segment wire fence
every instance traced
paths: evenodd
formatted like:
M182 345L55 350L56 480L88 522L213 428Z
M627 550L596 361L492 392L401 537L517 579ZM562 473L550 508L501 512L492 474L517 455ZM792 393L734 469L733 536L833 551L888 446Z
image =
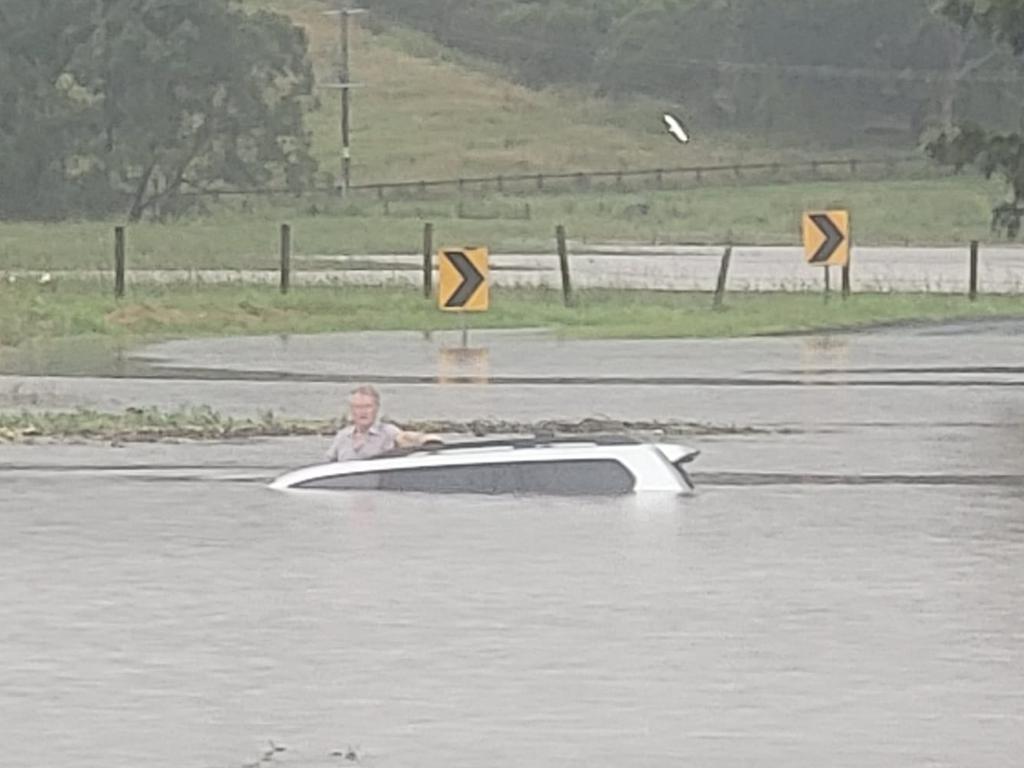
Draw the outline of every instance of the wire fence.
M517 194L572 191L579 192L640 187L647 189L666 190L705 185L782 183L803 181L847 179L880 180L915 178L924 175L947 175L950 171L938 167L928 159L919 155L877 158L839 158L743 163L730 163L636 169L520 173L424 180L372 182L351 185L347 191L352 194L370 194L380 200L423 197L437 192L474 193L485 192ZM191 190L181 194L188 196L294 195L281 187L280 188L226 189ZM340 187L314 188L311 193L339 194L344 191Z
M554 185L567 183L583 191L608 181L614 186L623 186L632 181L656 188L678 186L682 181L694 184L730 182L741 182L755 175L760 179L808 177L814 178L837 172L853 177L880 169L883 175L895 176L912 168L920 172L932 166L927 160L919 156L885 158L816 159L794 162L780 162L735 163L629 170L537 173L398 182L382 182L352 185L349 190L375 193L381 199L389 193L425 193L431 190L446 189L459 191L531 191L542 192Z
M803 245L742 245L732 242L715 245L644 245L632 243L590 243L568 239L565 227L558 225L552 248L543 252L492 251L489 256L486 283L501 289L546 289L563 294L566 305L572 305L575 290L628 290L715 294L717 304L727 292L799 292L829 290L829 275L835 273L844 293L907 293L962 294L974 299L983 294L1024 295L1024 247L973 241L957 246L936 247L859 246L851 250L851 259L843 269L810 265ZM388 254L340 255L292 250L292 226L283 223L280 228L280 264L276 270L265 264L233 268L132 267L125 255L124 227L115 227L114 296L124 297L127 285L229 284L278 286L282 293L311 286L417 287L428 297L433 295L441 259L453 249L435 248L434 226L425 222L421 254L408 249ZM64 280L96 280L101 286L110 286L109 271L73 269L50 271L23 269L0 274L0 281L13 285L28 280L53 288Z
M920 171L932 165L920 156L876 159L810 160L797 162L739 163L608 171L576 171L561 173L532 173L440 179L428 181L400 181L353 184L351 190L372 191L382 198L389 191L429 190L448 187L464 191L468 189L491 188L505 192L515 185L527 185L540 192L552 183L568 181L583 189L602 181L610 181L615 184L624 184L629 181L644 181L656 187L683 180L699 183L704 181L727 180L738 181L752 173L766 173L780 176L784 173L818 175L838 170L853 176L870 169L882 169L889 174L895 174L911 165Z

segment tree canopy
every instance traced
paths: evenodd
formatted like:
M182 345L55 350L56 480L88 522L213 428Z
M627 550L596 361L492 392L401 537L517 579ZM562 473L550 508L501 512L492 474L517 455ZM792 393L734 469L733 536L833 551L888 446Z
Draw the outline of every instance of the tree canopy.
M948 128L957 118L985 114L1001 125L1016 125L1023 103L1018 91L1021 71L1010 52L1000 48L974 26L965 28L937 11L936 0L566 0L364 0L373 11L370 20L385 17L419 27L448 45L507 64L528 85L573 82L591 85L603 94L646 94L679 106L699 128L719 128L838 146L882 140L912 146L927 127Z
M986 176L1000 175L1008 183L1010 198L993 209L992 230L1004 231L1013 238L1019 234L1024 213L1024 138L1019 131L1001 132L967 120L955 130L945 131L927 145L927 152L939 162L953 166L959 170L969 164L976 164ZM978 29L988 36L1006 46L1017 56L1024 54L1024 0L946 0L941 7L942 13L962 30Z
M158 206L163 213L181 210L193 200L187 193L224 187L242 188L275 183L298 192L315 170L302 117L312 100L313 79L304 33L283 16L264 12L247 13L224 0L5 0L0 7L0 215L41 217L125 211L131 220Z

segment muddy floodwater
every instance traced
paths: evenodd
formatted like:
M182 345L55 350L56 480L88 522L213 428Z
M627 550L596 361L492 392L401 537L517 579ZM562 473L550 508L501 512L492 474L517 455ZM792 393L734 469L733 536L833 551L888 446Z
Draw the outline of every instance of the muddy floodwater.
M538 334L481 334L476 353L448 353L450 339L394 334L172 343L148 350L134 368L83 378L47 375L0 376L0 406L12 408L206 404L244 415L268 404L285 415L329 417L354 379L380 381L394 418L672 418L748 429L686 440L704 452L693 466L699 492L687 498L551 499L359 493L276 494L264 483L289 467L317 460L326 443L314 438L206 444L90 445L0 445L0 724L7 763L19 766L240 766L260 760L270 741L285 747L262 764L400 766L1008 766L1024 754L1024 338L1018 323L993 323L844 335L713 342L563 342Z

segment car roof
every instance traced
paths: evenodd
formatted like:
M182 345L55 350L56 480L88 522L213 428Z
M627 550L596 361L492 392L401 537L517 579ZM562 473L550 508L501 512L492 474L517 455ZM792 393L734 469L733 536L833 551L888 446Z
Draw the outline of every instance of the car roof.
M460 467L533 464L555 462L601 462L614 461L631 473L641 489L678 491L683 484L690 484L678 467L692 459L699 453L680 445L648 442L631 436L614 435L561 436L553 435L463 441L392 451L371 458L323 464L296 469L280 477L271 484L277 488L302 487L307 483L324 478L413 470L437 470Z

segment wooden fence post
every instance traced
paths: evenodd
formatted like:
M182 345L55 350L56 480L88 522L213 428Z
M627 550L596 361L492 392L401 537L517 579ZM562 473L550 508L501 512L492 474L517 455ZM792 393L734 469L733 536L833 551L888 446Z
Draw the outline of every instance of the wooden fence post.
M978 287L979 242L973 239L970 244L970 263L969 286L969 298L972 302L977 299Z
M291 231L289 223L280 225L280 291L283 295L288 293L290 286L291 243Z
M423 237L423 293L425 298L429 299L432 294L432 286L433 268L432 264L433 248L433 224L429 222L424 224Z
M854 251L853 247L852 224L848 224L851 228L851 232L848 243L849 249L846 262L843 266L841 274L842 286L841 285L842 298L845 300L849 298L851 294L851 270Z
M125 288L125 226L115 226L115 297L119 299L124 296Z
M564 226L560 224L556 228L556 236L560 267L564 305L568 307L573 305L566 238L566 234Z
M726 248L722 258L718 275L713 302L713 309L720 309L723 304L727 281L727 276L731 260L733 246L729 244Z

